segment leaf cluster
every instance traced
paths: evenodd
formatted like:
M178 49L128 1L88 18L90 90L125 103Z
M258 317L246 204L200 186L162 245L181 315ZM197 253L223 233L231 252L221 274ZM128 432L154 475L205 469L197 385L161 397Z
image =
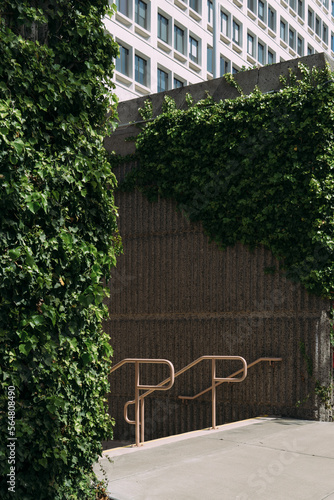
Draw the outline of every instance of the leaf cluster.
M271 250L278 259L289 278L301 282L310 292L332 299L334 287L334 240L333 235L334 179L334 81L329 69L311 69L300 65L301 79L292 74L281 91L264 94L256 89L249 95L214 103L210 96L182 111L169 103L162 114L146 125L137 138L136 156L139 164L128 176L122 187L126 190L137 187L152 201L160 197L174 199L179 209L192 221L200 222L208 235L222 248L241 242L251 248L262 245Z
M110 10L107 0L56 0L49 1L3 0L0 6L0 184L0 373L1 386L0 431L3 437L0 452L0 495L4 500L13 496L8 490L7 405L7 387L16 387L16 496L22 500L93 498L92 487L93 474L91 467L101 450L101 440L112 435L112 420L106 413L105 402L112 351L108 335L103 332L101 323L108 313L102 302L106 295L101 280L108 279L121 247L116 225L117 213L112 194L116 184L102 141L110 131L116 118L116 99L112 92L112 59L117 56L118 47L104 28L102 19Z

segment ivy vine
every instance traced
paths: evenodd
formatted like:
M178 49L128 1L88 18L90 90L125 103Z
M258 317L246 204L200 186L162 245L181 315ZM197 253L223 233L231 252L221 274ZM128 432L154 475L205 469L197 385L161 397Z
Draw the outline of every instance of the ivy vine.
M334 77L327 66L324 70L300 65L301 79L291 74L279 92L262 93L257 87L251 94L216 102L209 96L195 104L188 98L189 107L185 110L178 109L170 97L166 97L163 112L143 128L136 139L136 151L137 167L130 172L120 188L124 190L140 189L149 200L153 201L160 197L173 199L178 207L191 221L200 222L209 237L223 249L239 242L251 248L262 245L271 250L288 278L302 283L308 291L327 299L333 298L334 290L334 212Z
M112 436L113 422L106 409L105 394L109 391L108 378L112 352L109 336L102 331L101 323L108 312L102 301L106 295L101 281L108 278L121 246L117 231L117 213L112 196L116 181L103 145L104 137L110 133L116 117L116 99L112 92L113 59L117 56L118 47L104 29L103 18L113 12L107 0L49 0L3 0L0 4L0 288L0 404L0 499L45 500L96 499L92 466L101 452L101 441ZM9 461L8 439L15 435L14 463ZM12 486L8 482L10 473L14 477Z

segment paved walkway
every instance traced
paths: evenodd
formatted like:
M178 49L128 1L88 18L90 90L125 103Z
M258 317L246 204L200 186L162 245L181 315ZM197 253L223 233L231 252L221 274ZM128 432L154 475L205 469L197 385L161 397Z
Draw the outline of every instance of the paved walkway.
M99 463L94 468L99 477L107 480L108 486L107 490L111 498L117 500L334 500L334 423L328 423L290 419L262 417L220 426L217 430L203 430L148 442L142 448L124 447L105 451Z

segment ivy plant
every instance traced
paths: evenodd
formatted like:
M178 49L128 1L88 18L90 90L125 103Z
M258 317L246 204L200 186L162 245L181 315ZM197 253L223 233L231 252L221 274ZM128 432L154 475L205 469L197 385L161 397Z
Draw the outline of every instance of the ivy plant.
M2 0L0 8L0 352L1 405L0 410L1 445L0 450L0 497L5 500L11 498L42 500L95 499L92 466L101 451L101 440L112 435L112 420L107 413L105 400L112 353L108 335L103 332L101 323L108 313L102 301L106 295L101 281L108 278L122 247L117 232L117 213L112 196L116 183L102 140L111 130L116 117L117 100L113 93L113 61L118 53L117 45L104 28L103 18L114 13L107 0L52 0L48 1ZM8 437L15 435L14 463L9 461ZM14 491L9 489L9 472L14 476Z
M177 109L170 97L166 98L163 112L143 128L136 139L137 168L132 170L122 185L122 190L140 189L149 200L153 201L160 197L173 199L178 207L191 221L200 222L209 237L223 249L239 242L251 248L262 245L271 250L289 279L301 282L309 292L331 300L334 292L334 238L333 234L334 180L334 89L333 76L328 67L324 69L309 68L300 64L301 78L291 74L287 81L282 80L283 88L277 92L263 93L257 88L249 95L242 95L235 99L227 99L217 103L209 96L195 104L188 98L189 109ZM230 74L228 82L234 82Z

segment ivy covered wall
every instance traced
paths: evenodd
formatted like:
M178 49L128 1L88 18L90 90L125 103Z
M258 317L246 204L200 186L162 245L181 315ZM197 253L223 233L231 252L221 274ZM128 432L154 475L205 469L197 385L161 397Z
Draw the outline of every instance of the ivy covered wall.
M92 466L101 451L101 440L112 435L112 418L106 413L105 394L109 389L107 377L111 363L112 348L100 325L107 312L102 302L106 295L101 280L108 277L121 246L117 233L117 214L113 196L116 181L103 146L104 136L111 132L117 101L112 91L113 58L117 56L118 47L104 29L103 18L108 13L112 15L108 0L54 0L50 1L4 0L0 3L0 273L0 433L0 499L19 498L23 500L96 498Z
M300 66L303 76L300 80L292 76L285 88L277 92L264 94L256 89L249 95L216 103L209 97L193 105L189 95L189 110L178 110L172 99L166 97L164 110L156 119L148 122L136 140L136 158L139 166L130 173L122 188L127 189L139 188L151 202L159 197L174 199L178 208L192 221L200 221L207 233L222 249L240 242L252 248L261 244L268 248L281 263L289 278L300 281L308 291L329 299L334 296L334 213L334 79L329 69L311 71L305 66ZM150 118L150 107L148 102L142 111L145 118ZM237 85L232 78L231 85Z

